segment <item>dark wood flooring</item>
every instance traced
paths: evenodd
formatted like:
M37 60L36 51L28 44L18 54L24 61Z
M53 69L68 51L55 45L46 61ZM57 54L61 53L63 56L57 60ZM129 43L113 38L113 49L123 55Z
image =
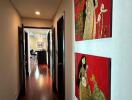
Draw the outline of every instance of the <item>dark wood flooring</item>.
M52 85L52 80L49 74L48 67L47 65L39 65L39 66L34 68L34 72L33 70L31 74L26 80L26 95L20 98L19 100L59 100L57 96L57 94L56 96L54 92L53 94Z

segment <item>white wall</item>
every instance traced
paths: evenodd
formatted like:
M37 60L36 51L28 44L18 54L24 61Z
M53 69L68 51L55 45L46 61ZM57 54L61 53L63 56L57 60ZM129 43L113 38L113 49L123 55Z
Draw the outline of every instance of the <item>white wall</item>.
M18 65L19 64L18 61L18 27L20 24L20 18L16 11L14 10L9 1L10 0L0 0L0 100L16 100L17 96L18 96L19 88L19 84Z
M36 37L34 36L35 37L31 36L29 37L30 43L30 51L32 49L36 51L42 50L43 49L47 51L48 47L47 37L42 37L42 35L40 34L35 33L38 35ZM44 45L39 47L37 45L38 41L40 43L44 43ZM47 36L46 34L45 36ZM29 34L30 34L30 33L29 32Z
M66 100L76 100L75 93L75 63L74 52L82 53L101 56L108 57L112 58L111 83L111 100L131 100L132 96L131 94L132 92L132 80L131 75L132 65L132 61L131 59L132 55L131 51L132 51L132 24L132 16L131 12L132 6L132 1L130 0L125 1L123 0L113 0L113 19L112 23L113 29L112 34L112 38L95 40L89 40L77 42L74 42L75 38L74 39L75 32L74 15L73 5L74 7L73 1L75 0L63 0L63 1L56 15L54 22L54 26L56 27L56 23L59 17L65 9L65 57L65 61L66 65L65 68L66 74L65 72L66 87L65 85L66 93Z
M38 19L26 18L22 18L22 22L24 25L25 26L39 27L52 27L52 20L50 20Z

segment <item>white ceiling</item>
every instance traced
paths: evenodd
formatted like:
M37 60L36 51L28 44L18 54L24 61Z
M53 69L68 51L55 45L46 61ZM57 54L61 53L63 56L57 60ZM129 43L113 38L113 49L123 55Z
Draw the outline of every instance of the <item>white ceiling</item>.
M35 18L46 19L50 20L53 19L54 16L58 8L60 3L62 0L11 0L12 3L18 11L22 17L27 18ZM38 11L36 10L40 11L41 15L39 16L35 15L35 11Z

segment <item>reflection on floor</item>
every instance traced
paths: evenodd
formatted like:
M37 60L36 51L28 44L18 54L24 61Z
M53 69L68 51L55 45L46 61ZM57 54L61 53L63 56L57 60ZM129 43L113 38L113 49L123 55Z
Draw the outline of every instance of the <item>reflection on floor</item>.
M26 93L25 97L24 97L19 100L58 100L57 96L52 92L52 80L48 72L49 72L48 70L48 66L46 65L39 65L39 67L34 68L34 72L33 70L30 76L26 81Z

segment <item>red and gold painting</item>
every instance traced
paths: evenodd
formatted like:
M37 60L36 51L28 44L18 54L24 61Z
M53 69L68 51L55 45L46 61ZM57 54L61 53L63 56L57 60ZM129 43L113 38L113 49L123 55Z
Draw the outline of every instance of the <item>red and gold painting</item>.
M112 29L111 25L112 21L111 18L112 20L112 7L111 3L112 4L111 0L74 0L75 16L75 39L76 41L85 40L96 39L103 38L107 38L112 36Z
M75 94L78 99L79 100L110 100L110 89L111 73L111 59L109 58L102 57L89 55L77 53L75 55Z

